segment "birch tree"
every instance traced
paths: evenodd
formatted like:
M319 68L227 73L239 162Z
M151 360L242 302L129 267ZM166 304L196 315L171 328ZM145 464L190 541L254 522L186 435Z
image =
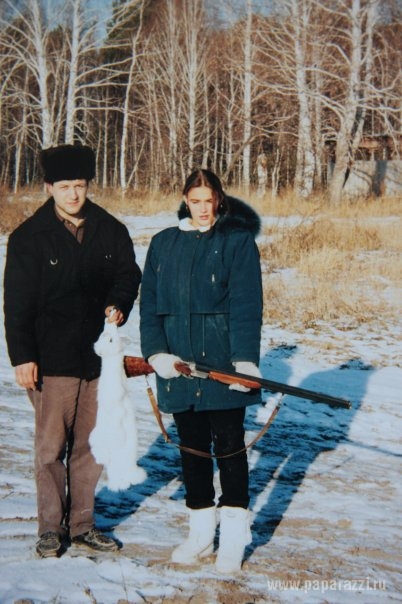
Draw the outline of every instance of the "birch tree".
M41 143L43 147L49 146L53 143L54 130L54 116L49 102L50 96L49 86L50 74L46 55L50 31L45 25L39 0L27 0L24 11L19 9L9 0L4 0L6 5L12 13L12 19L2 23L4 30L3 44L7 46L16 63L28 70L37 85L37 94L32 89L29 93L30 104L38 110L40 117Z
M122 77L132 78L133 72L131 65L132 59L136 60L136 54L133 50L133 41L138 37L135 31L122 43L116 41L113 36L113 32L123 27L130 15L137 14L137 7L143 5L143 0L131 0L122 3L114 10L114 21L109 30L109 37L107 41L100 43L97 32L99 23L90 7L88 0L68 0L64 7L64 35L69 51L66 61L66 71L68 75L68 83L66 95L65 126L65 133L64 138L66 143L71 143L78 137L84 139L86 135L86 115L92 111L109 111L110 107L105 101L102 105L99 89L105 88L108 97L107 89L110 84ZM83 117L80 124L77 118L79 111ZM95 59L100 56L104 59L101 64Z
M307 47L310 30L309 25L309 18L311 7L309 0L292 0L291 7L292 20L294 24L294 47L296 86L299 112L298 125L297 152L297 160L294 186L296 193L302 197L307 197L312 193L314 181L315 165L315 154L313 149L312 130L311 100L308 89L307 71L308 53Z
M138 10L138 22L137 29L131 34L130 60L125 89L123 109L122 108L123 116L120 150L120 183L123 196L126 192L127 186L127 155L129 131L129 124L131 112L130 100L133 84L134 84L138 58L138 43L141 32L144 3L139 1L136 7Z
M314 124L319 116L313 121L313 99L317 98L312 75L319 65L312 65L312 59L316 42L316 31L313 26L313 16L319 9L314 0L284 0L273 4L273 16L266 21L259 31L262 56L270 66L271 76L265 84L267 94L276 99L276 124L273 120L271 128L277 141L287 145L286 152L276 148L272 178L278 188L279 161L290 154L295 157L293 186L298 196L307 197L313 192L317 150L314 135ZM315 108L317 112L320 106L316 104ZM260 78L264 77L260 68ZM319 61L319 56L314 60Z
M299 196L307 197L323 181L324 141L330 139L335 146L336 160L329 186L330 203L339 203L347 172L353 164L362 133L385 132L397 142L401 127L401 9L398 1L392 0L349 0L271 0L259 14L261 3L248 0L224 3L211 18L210 0L115 0L105 41L99 38L96 16L90 9L90 0L70 0L54 3L43 0L1 0L0 9L0 145L2 181L17 187L20 181L26 183L37 175L37 152L41 147L76 141L92 145L96 151L99 181L104 186L121 186L123 193L131 187L176 187L196 164L218 170L226 185L235 184L247 188L257 179L257 156L265 153L267 174L275 194L286 186L293 186ZM224 24L219 21L223 8L227 11L233 10Z
M250 142L252 130L251 118L252 108L252 0L247 0L246 10L247 8L246 24L244 30L244 86L243 109L243 117L244 121L243 136L243 186L247 192L250 186L251 160L251 146Z
M378 17L379 0L338 0L334 2L313 0L284 0L276 5L276 19L266 31L264 37L266 55L277 68L276 80L268 85L273 95L297 98L297 148L294 187L299 195L306 196L313 192L314 176L321 171L322 142L324 138L336 140L336 160L329 186L329 200L333 203L339 203L345 178L359 144L369 109L378 113L380 101L384 91L376 90L373 83L373 66L376 53L373 43Z
M150 36L149 43L142 59L142 70L144 74L144 92L142 98L144 105L148 107L149 124L157 131L159 153L163 154L167 180L173 191L179 182L179 175L180 155L183 149L183 121L180 117L183 105L181 86L181 78L184 58L180 44L181 36L180 24L181 8L179 3L169 1L160 6L154 26L154 35ZM152 171L158 172L160 168L151 152Z
M219 171L225 184L229 183L236 164L240 157L241 153L237 153L238 148L242 149L243 136L238 140L238 133L242 132L241 127L242 121L241 110L243 106L242 100L242 84L240 75L242 64L238 47L239 33L237 28L233 28L224 34L220 48L216 43L212 51L219 52L220 61L216 63L214 92L216 97L217 105L215 110L216 134L220 144L218 157L220 161L215 164Z
M186 109L188 122L188 150L186 171L189 172L193 170L195 162L197 141L197 127L203 112L203 106L202 99L204 88L206 57L205 14L202 0L189 0L183 4L182 22L183 26L183 66L183 83L181 92L187 100L187 105Z
M236 180L238 185L243 187L247 191L250 186L252 178L252 158L253 142L261 136L261 128L258 122L260 117L256 109L258 103L261 99L254 71L256 47L253 22L252 2L247 0L245 17L235 23L229 31L225 31L223 38L224 51L221 51L222 62L218 67L218 74L219 84L216 88L218 92L220 101L220 108L222 148L222 156L224 160L223 180L227 183Z
M151 82L155 89L160 112L159 129L167 134L166 147L168 151L168 178L171 187L175 187L179 177L181 181L196 165L200 165L209 153L208 144L208 134L209 120L206 93L210 77L207 72L208 56L208 42L205 11L203 0L175 1L166 0L160 8L152 39L149 45L145 71L148 82L148 95L151 91ZM152 115L153 121L152 128L156 125L157 117ZM159 148L163 141L158 141Z
M350 43L350 56L346 55L346 50L340 46L336 49L348 66L347 86L344 103L336 107L331 103L331 108L336 111L339 122L339 127L336 138L335 163L329 186L329 199L332 204L339 204L342 197L342 191L347 171L360 140L367 110L367 104L372 94L373 39L374 29L378 14L379 0L369 0L363 6L360 0L352 0L350 8L345 5L342 7L348 16Z
M77 106L77 86L79 62L80 38L83 30L82 9L81 0L68 1L68 6L72 8L72 22L71 33L70 56L70 65L67 91L66 112L65 143L72 144L74 140L75 122L75 118Z

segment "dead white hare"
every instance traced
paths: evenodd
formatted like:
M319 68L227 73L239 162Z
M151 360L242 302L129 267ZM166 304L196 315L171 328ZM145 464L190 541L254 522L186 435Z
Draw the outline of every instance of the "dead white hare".
M137 465L137 429L134 402L127 388L127 378L124 371L123 360L124 354L122 341L115 323L109 323L106 319L104 330L94 346L95 351L102 359L102 365L98 388L98 408L96 424L90 435L90 443L92 452L97 462L103 465L106 471L108 488L115 491L125 489L131 485L140 483L145 480L147 476L145 471Z

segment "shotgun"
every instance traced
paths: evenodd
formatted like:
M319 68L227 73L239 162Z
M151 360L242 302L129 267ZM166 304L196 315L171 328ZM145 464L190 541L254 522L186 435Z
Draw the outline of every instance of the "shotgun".
M274 393L281 393L309 400L316 403L324 403L334 407L339 407L348 409L352 408L349 400L310 390L289 385L275 381L230 371L213 369L207 366L200 364L190 364L184 363L175 363L176 369L181 373L187 377L197 377L203 379L212 379L228 385L238 383L251 389L261 388ZM124 358L124 367L127 377L133 377L141 375L147 375L154 372L153 368L143 358L126 356Z

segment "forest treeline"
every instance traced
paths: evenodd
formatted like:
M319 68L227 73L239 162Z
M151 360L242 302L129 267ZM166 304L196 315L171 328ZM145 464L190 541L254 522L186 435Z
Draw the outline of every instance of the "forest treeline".
M391 157L399 157L402 109L402 9L400 0L285 0L266 2L255 0L215 3L205 0L115 0L105 28L101 28L100 17L89 0L68 0L50 3L39 0L1 0L0 9L0 183L13 190L36 183L41 177L38 161L38 150L57 144L77 142L93 146L97 159L97 183L103 187L116 187L122 190L177 190L190 170L197 166L209 167L219 173L227 186L256 187L262 195L268 187L274 195L291 186L299 196L307 197L314 191L327 186L329 202L339 203L346 174L358 154L363 138L384 135L393 141ZM331 180L328 184L327 160L334 160Z

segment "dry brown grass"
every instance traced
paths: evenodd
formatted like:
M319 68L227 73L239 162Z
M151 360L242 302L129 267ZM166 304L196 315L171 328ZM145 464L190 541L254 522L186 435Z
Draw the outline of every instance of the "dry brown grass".
M21 195L16 198L6 191L0 189L0 214L1 218L0 223L0 234L6 234L10 232L19 224L27 218L40 206L43 201L43 196L40 200L36 193Z
M361 199L350 201L345 201L341 206L333 208L329 207L324 194L318 194L307 200L298 198L293 191L287 191L274 198L268 193L263 197L258 197L254 194L246 195L240 189L229 189L229 194L248 200L253 207L262 215L284 217L296 215L306 219L324 215L329 218L337 218L352 219L384 217L395 215L400 216L401 210L399 197L385 198ZM158 192L140 191L131 191L124 196L114 188L103 189L95 184L90 185L89 197L113 213L149 215L163 211L176 211L181 198L180 192L167 194ZM15 226L15 216L18 223L31 213L46 199L46 194L42 185L27 189L23 189L15 195L6 189L0 189L0 211L9 214L10 218L9 223ZM3 232L7 230L3 226Z
M92 185L90 191L90 198L112 213L147 215L152 215L164 211L173 211L177 209L179 202L181 198L180 194L165 194L160 192L138 191L129 192L124 196L112 189L102 189Z
M91 199L112 213L117 214L125 214L150 215L165 211L174 211L178 206L180 195L165 195L157 192L153 193L142 191L132 192L124 196L114 189L103 189L92 184L88 195ZM0 233L8 233L29 216L46 200L46 192L42 186L36 186L14 194L5 189L0 190L0 211L1 215L0 228Z
M314 327L320 321L364 323L379 319L388 320L399 316L401 305L402 279L402 256L401 217L392 201L388 214L383 203L380 214L375 206L368 204L359 211L355 208L352 215L348 206L314 216L309 215L293 225L269 228L267 241L260 245L261 256L267 269L264 277L265 311L267 321L274 321L282 326Z
M402 284L402 230L401 203L399 198L363 199L346 201L338 207L329 207L322 194L307 200L300 200L291 191L274 199L269 193L261 199L253 195L248 197L250 203L261 215L273 217L269 227L264 228L259 244L264 271L265 321L294 329L314 326L323 321L339 324L363 324L380 318L387 320L400 317ZM91 198L113 213L122 214L152 215L163 211L176 212L181 198L180 194L137 192L122 196L114 190L105 190L92 186L90 192ZM5 191L0 192L1 232L7 233L34 211L45 198L43 187L38 187L15 196ZM243 198L247 198L241 191L231 190L230 194ZM145 244L149 241L136 241L136 245Z
M324 193L317 193L307 199L302 199L295 194L291 189L274 198L268 193L262 198L256 196L255 194L245 198L250 200L253 206L262 214L273 216L289 216L298 215L304 217L324 214L329 217L358 218L362 216L380 217L384 217L392 215L400 215L401 211L401 202L399 197L395 196L387 198L378 198L376 197L368 198L345 199L340 206L329 207L327 198ZM228 192L243 198L244 194L238 190L233 190Z

